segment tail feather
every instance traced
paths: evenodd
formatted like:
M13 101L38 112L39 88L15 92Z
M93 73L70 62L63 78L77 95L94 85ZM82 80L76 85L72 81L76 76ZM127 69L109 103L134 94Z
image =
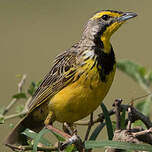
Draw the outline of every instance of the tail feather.
M29 115L26 116L26 117L22 119L12 131L9 135L5 141L5 145L27 145L27 137L24 135L20 133L22 132L27 128L31 129L32 130L38 132L42 129L44 125L43 122L37 121L32 120L32 117Z

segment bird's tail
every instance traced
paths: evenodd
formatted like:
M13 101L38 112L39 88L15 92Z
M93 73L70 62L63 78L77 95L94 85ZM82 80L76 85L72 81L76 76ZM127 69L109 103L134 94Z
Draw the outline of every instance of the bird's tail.
M26 115L28 116L24 116L26 117L22 119L12 131L6 139L4 143L9 146L10 145L26 145L27 143L27 139L25 135L21 134L21 132L22 132L27 128L28 128L34 131L38 132L43 128L44 124L40 122L36 121L33 120L31 116L32 115Z

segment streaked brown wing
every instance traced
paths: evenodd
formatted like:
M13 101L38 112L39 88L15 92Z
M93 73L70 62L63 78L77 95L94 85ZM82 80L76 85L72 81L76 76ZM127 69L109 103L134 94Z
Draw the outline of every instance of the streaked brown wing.
M77 57L77 50L73 48L73 49L66 51L58 56L56 58L54 62L53 66L48 74L47 74L37 90L36 91L33 97L33 99L31 103L30 103L28 107L29 111L31 111L43 103L48 99L50 98L62 89L72 81L76 72L76 67L77 67L76 63Z

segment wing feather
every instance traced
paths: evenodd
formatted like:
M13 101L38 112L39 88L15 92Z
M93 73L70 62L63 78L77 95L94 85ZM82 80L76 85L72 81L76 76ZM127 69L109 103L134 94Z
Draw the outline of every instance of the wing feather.
M64 52L56 57L56 58L52 67L50 71L44 78L44 79L36 91L31 102L28 106L29 111L31 111L49 99L66 86L70 83L71 83L74 78L75 72L76 74L77 60L77 56L78 52L75 47L74 48Z

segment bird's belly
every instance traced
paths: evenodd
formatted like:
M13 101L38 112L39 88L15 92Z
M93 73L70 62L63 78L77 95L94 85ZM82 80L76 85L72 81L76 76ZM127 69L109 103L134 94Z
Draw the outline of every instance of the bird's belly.
M114 69L106 78L106 82L101 82L99 74L95 73L98 71L93 70L92 73L89 73L86 79L86 75L84 75L77 81L69 85L56 94L50 101L49 104L49 109L55 113L56 120L62 122L66 122L71 123L81 119L88 115L92 112L99 106L106 95L112 83L114 77L115 71L115 67Z

